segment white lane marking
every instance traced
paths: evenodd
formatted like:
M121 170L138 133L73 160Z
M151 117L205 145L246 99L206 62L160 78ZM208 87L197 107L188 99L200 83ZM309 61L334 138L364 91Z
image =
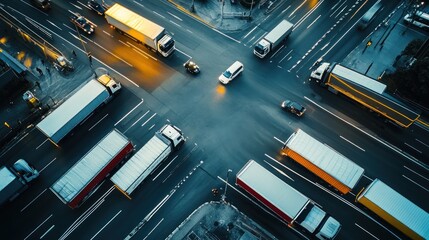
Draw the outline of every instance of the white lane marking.
M56 160L56 158L54 158L54 159L50 161L47 165L44 165L46 166L42 168L39 172L40 173L44 171L52 162Z
M114 126L116 126L122 121L138 107L145 101L143 100L142 98L140 103L139 103L132 109L122 117L119 121L114 124Z
M150 55L142 50L137 46L133 44L132 43L127 41L127 45L128 44L141 53L146 55L146 56L151 58L155 61L158 61L158 59Z
M49 139L48 138L46 139L40 144L36 147L36 150L41 147L44 143L48 141Z
M166 17L161 14L154 11L153 12L153 13L165 19L165 18Z
M421 167L427 170L428 170L428 167L423 164L413 157L403 153L400 149L395 146L388 143L381 139L375 137L368 133L342 118L336 115L330 111L318 104L316 102L305 96L303 97L312 103L316 106L325 111L336 118L342 121L348 125L352 127L369 137L378 142L382 144L401 155L406 158L410 160Z
M152 126L148 128L148 132L149 131L155 127L155 124L152 125Z
M71 3L70 2L71 5L81 10L83 9L79 6L75 4ZM69 11L70 11L70 10L69 9Z
M144 122L141 126L142 127L154 117L158 114L156 113L154 113L149 119Z
M293 28L293 30L294 30L300 26L313 12L317 10L317 8L325 1L323 0L321 1L320 1L309 11L302 17L297 21Z
M320 14L315 20L308 25L306 29L309 29L321 16Z
M95 42L92 42L96 45L110 54L120 60L126 64L131 67L132 67L134 66L123 59L112 52L109 51L105 48L99 44ZM135 85L138 86L138 85L118 72L115 69L114 71L124 77L129 81ZM102 62L96 58L93 55L93 59L95 59L100 62ZM107 65L103 63L104 65L109 66ZM83 52L85 51L80 50ZM111 69L113 68L108 67Z
M104 30L102 32L112 38L113 38L113 35L112 35Z
M128 47L132 47L127 43L126 43L121 40L119 40L119 42Z
M122 211L121 209L120 211L113 216L98 232L89 240L93 240L106 226L119 215Z
M408 167L404 165L404 169L405 168L410 171L424 179L428 181L429 181L429 178L427 178L413 170Z
M416 141L422 144L427 147L429 147L429 145L425 143L418 139L415 139Z
M260 24L257 25L242 38L244 39L249 35L255 30L256 30L256 29L259 25Z
M212 30L230 39L238 43L241 43L241 41L235 39L225 34L214 28L211 28Z
M146 236L147 237L143 238L143 240L147 239L152 232L160 225L158 224L162 224L161 223L164 219L163 217L154 227Z
M274 135L274 139L281 143L283 146L285 143L285 142L281 140L275 136Z
M146 116L146 114L150 112L150 110L146 110L148 111L145 113L132 124L130 125L132 126L128 127L125 131L122 132L125 133L136 124L138 123L136 122L139 122L142 118Z
M293 52L293 49L292 49L278 62L280 63L288 56ZM289 57L288 61L290 59Z
M370 180L371 181L372 181L374 180L370 178L364 174L363 177L364 177Z
M90 128L87 130L90 131L95 127L103 120L108 116L108 113L98 121Z
M268 162L269 161L264 160L264 162L271 166L273 168L278 172L284 176L288 178L292 181L293 181L295 180L284 172L279 169Z
M52 225L43 235L41 235L39 239L45 238L43 237L50 232L55 226L56 225Z
M422 151L421 151L407 143L408 142L404 142L404 144L416 151L421 154L422 154Z
M169 22L181 28L182 28L182 26L175 22L171 20L169 20Z
M27 208L36 200L48 189L45 189L39 194L31 201L23 208L19 211L22 212Z
M344 137L340 135L340 139L341 138L347 142L351 144L357 148L365 152L365 149L364 149L360 147L356 144L352 142Z
M336 18L346 9L348 5L346 5L342 8L344 9L340 9L342 10L338 12L334 17L335 18Z
M150 59L149 58L147 55L147 54L137 50L138 49L133 48L133 52L134 51L140 55L146 58L146 59Z
M29 135L29 133L27 133L17 141L11 146L3 152L0 156L1 157L4 155L11 149L19 143L21 142L19 141L22 141L25 137Z
M29 234L23 239L25 240L27 239L38 229L48 220L54 215L52 214L47 218L40 224Z
M176 50L177 51L181 53L189 58L190 58L192 57L179 49L177 47Z
M154 181L168 168L170 164L174 162L174 160L179 156L177 155L166 165L168 166L166 166L151 180Z
M45 20L53 26L57 28L62 31L62 29L58 26L52 22L48 20Z
M279 48L278 49L278 50L274 52L270 58L270 59L274 57L279 51L286 47L287 46L283 45Z
M168 15L169 14L180 21L184 21L182 19L175 15L167 11Z
M304 1L294 10L292 12L289 16L290 17L294 14L296 14L294 13L300 9L298 8L300 8L308 1L306 0Z
M426 188L421 185L408 177L404 175L402 175L402 176L411 182L420 187L426 191L429 192L429 189Z
M362 227L356 223L355 224L355 225L365 232L371 236L376 239L380 239L378 238L373 234L371 233L367 230Z

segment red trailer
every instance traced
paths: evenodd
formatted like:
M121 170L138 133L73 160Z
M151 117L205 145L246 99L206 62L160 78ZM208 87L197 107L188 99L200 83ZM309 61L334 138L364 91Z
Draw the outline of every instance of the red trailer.
M115 129L107 135L71 168L59 179L50 187L51 191L64 203L73 208L79 207L94 191L97 187L105 178L121 161L129 156L133 151L133 146L130 140L117 130Z

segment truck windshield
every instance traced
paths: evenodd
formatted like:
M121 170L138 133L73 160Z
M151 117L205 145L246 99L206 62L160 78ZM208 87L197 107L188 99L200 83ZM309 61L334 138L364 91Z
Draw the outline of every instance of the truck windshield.
M254 49L255 51L261 54L264 54L264 50L262 45L258 44L257 44Z
M164 52L168 52L173 46L174 48L174 41L175 40L171 39L163 45L161 45L159 46L160 50Z

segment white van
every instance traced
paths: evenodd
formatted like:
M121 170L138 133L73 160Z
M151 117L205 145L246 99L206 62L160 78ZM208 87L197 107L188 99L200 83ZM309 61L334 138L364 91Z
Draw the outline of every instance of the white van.
M236 61L224 72L219 76L219 81L224 84L227 84L240 74L244 69L244 67L242 63L238 61Z
M420 28L427 30L429 30L429 14L421 11L417 11L413 16L413 14L409 14L405 15L404 20L407 23L412 24Z
M360 21L357 28L362 30L366 28L374 19L382 8L381 0L378 0L363 16Z

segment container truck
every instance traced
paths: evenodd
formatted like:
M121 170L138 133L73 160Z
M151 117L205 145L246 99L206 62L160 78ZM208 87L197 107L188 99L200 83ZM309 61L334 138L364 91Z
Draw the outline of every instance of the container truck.
M425 211L387 185L378 179L376 179L365 189L364 189L357 195L356 200L381 218L395 227L411 239L418 240L429 239L429 214Z
M282 155L286 155L303 166L328 183L343 194L350 192L356 185L364 173L364 169L359 166L344 156L325 144L317 140L299 128L298 130L289 137L282 148Z
M165 124L160 130L156 132L154 136L129 160L111 177L111 180L119 190L129 198L131 199L130 195L160 164L164 160L169 156L172 151L182 146L185 141L185 139L180 129L175 126L170 124Z
M28 188L28 183L35 179L39 176L39 172L32 166L22 159L18 159L13 166L14 167L9 168L5 166L0 167L0 206L15 199L23 192Z
M388 119L399 126L407 128L421 116L417 111L412 109L385 92L386 85L378 81L344 66L336 63L332 64L325 62L318 66L315 70L311 72L310 79L314 79L315 81L323 86L327 86L333 93L340 93Z
M96 80L91 80L88 82L68 99L40 122L36 127L44 134L45 134L54 145L58 146L59 142L79 124L93 113L94 110L111 100L112 97L121 90L121 85L108 75L104 74Z
M49 188L63 203L68 205L72 209L79 207L84 201L92 195L100 184L118 164L132 154L133 150L133 146L130 140L117 130L114 129L101 140L72 167Z
M167 57L175 50L175 40L168 34L167 34L165 29L159 25L116 3L105 12L105 16L110 26L121 33L146 46L155 52L159 52L162 56Z
M291 226L299 226L305 229L315 237L319 239L334 239L337 235L341 228L341 224L315 204L312 200L290 186L253 160L249 160L245 166L237 173L236 180L236 184L254 197L283 220L287 222Z
M278 47L284 40L286 40L292 31L294 25L286 20L282 20L274 29L267 34L255 45L254 50L254 54L260 58L264 58L270 52L274 49Z

